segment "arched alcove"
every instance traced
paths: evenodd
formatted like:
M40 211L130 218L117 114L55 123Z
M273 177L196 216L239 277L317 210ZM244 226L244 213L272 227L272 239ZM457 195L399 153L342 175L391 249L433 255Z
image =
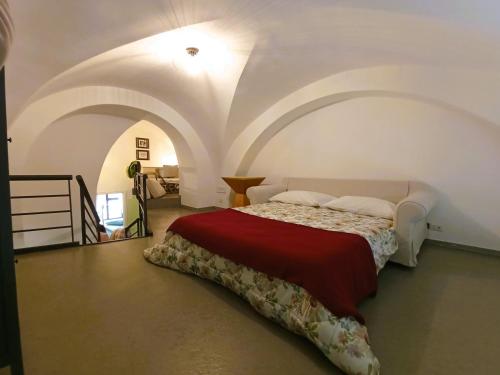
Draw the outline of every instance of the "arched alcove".
M500 244L500 235L496 210L490 205L497 197L497 182L500 177L500 172L496 166L500 160L500 130L481 119L451 107L409 97L372 95L345 100L321 107L293 120L273 133L267 141L260 145L256 156L246 159L246 174L256 176L266 176L268 183L277 183L290 176L306 177L403 180L418 181L430 185L438 193L438 202L429 219L431 223L441 226L444 231L429 233L432 239L498 249Z
M499 108L491 103L500 94L499 86L490 84L499 80L499 76L470 69L450 69L410 66L381 66L342 72L312 83L282 98L253 120L234 140L224 156L223 174L260 175L267 176L270 183L290 175L311 177L416 179L434 186L440 195L438 206L431 215L430 220L445 228L443 232L431 232L430 236L434 239L500 250L500 234L497 223L496 213L492 211L490 202L496 198L495 179L500 178L496 166L500 158L500 139ZM401 146L413 136L418 137L405 148L391 147L389 142L383 142L381 154L385 155L385 162L380 162L380 154L363 151L363 146L382 136L393 138L396 145ZM371 133L374 128L359 133L357 140L345 136L351 130L356 133L358 124L352 122L368 108L374 111L374 117L359 120L380 128L379 132ZM311 127L313 118L321 118L323 129L318 132ZM349 148L342 155L324 151L341 150L343 145ZM409 126L408 132L395 135L400 130L399 126ZM343 117L334 117L348 106L352 112L344 112ZM409 114L422 121L418 124L411 118L400 119ZM377 102L376 106L363 106L370 100ZM427 153L425 139L432 145ZM414 153L408 159L406 153L410 151ZM327 133L336 128L335 135ZM412 147L419 144L418 152ZM414 135L424 129L426 133ZM393 132L387 122L395 127ZM422 163L426 168L417 169ZM386 121L377 124L382 117ZM344 138L345 144L337 144ZM465 182L463 176L471 176ZM489 181L486 185L477 181ZM291 136L292 128L297 132Z
M57 93L33 103L16 119L9 129L9 134L13 139L13 143L9 146L11 174L58 174L83 175L91 195L95 197L99 175L107 153L112 145L120 135L139 120L146 120L156 125L172 140L179 162L182 185L182 205L194 207L213 206L214 194L214 169L211 158L197 134L186 120L166 104L141 93L112 87L84 87ZM40 243L39 234L27 233L17 240L22 247ZM74 203L75 234L79 237L79 205ZM43 241L60 242L59 235L46 232L43 237ZM73 197L78 195L76 184L73 184ZM20 219L17 227L24 228L26 223ZM35 224L46 224L41 216ZM36 193L27 187L26 193Z
M10 133L14 140L11 149L11 168L14 173L33 173L30 166L32 158L37 157L32 152L39 138L47 128L58 120L76 114L98 113L116 117L117 116L135 120L142 119L152 122L166 133L175 145L180 167L180 172L184 180L183 204L194 207L203 207L213 205L214 195L214 169L213 160L196 132L187 121L168 105L150 96L134 91L113 87L90 86L67 90L50 95L31 104L14 122L10 128ZM78 137L70 137L66 142L79 142ZM70 173L77 174L77 170ZM98 161L101 165L103 160Z
M326 106L352 99L367 97L385 97L406 98L429 104L458 113L462 116L473 119L478 125L489 127L498 134L500 130L496 120L500 114L497 106L492 106L492 100L500 94L497 86L491 85L485 90L484 82L489 82L500 79L498 75L489 75L475 70L430 68L405 66L380 66L343 72L316 81L288 95L271 106L247 126L234 140L228 149L224 158L223 173L227 175L247 173L250 165L265 144L277 133L298 118ZM456 87L451 93L449 87ZM477 98L471 102L471 97Z
M110 148L102 165L96 190L98 198L109 197L112 193L119 202L117 202L123 212L119 218L115 213L110 215L114 217L109 217L109 212L104 213L103 208L98 199L96 199L96 206L101 218L112 219L122 219L122 226L131 222L139 216L137 201L132 194L133 180L128 177L125 172L126 168L131 161L136 160L136 138L148 138L148 160L141 160L142 167L158 167L164 164L173 164L177 165L177 158L174 145L166 133L161 129L149 121L141 120L123 132Z

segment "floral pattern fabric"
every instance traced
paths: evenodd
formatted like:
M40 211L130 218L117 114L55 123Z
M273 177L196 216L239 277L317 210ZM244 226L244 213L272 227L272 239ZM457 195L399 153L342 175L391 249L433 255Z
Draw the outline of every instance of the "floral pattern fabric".
M264 274L214 254L172 232L167 232L164 242L144 251L145 258L153 264L192 274L211 280L228 288L246 300L262 315L278 323L289 330L305 337L312 342L326 355L329 360L346 373L352 375L380 375L380 365L369 345L367 329L353 318L347 317L340 318L334 315L302 288L296 285Z
M152 263L211 280L228 288L246 300L262 315L278 323L291 331L303 336L315 344L326 356L329 360L346 373L352 375L378 375L380 371L380 364L370 348L366 327L350 317L338 317L334 315L304 289L294 284L267 275L219 256L195 244L172 232L167 232L164 242L144 251L145 258ZM342 231L360 235L367 239L372 249L378 271L382 268L391 255L396 251L397 245L391 220L358 215L321 208L308 207L274 202L238 208L239 211L258 216L333 231Z
M252 205L235 209L242 212L265 218L271 219L312 227L325 230L351 233L359 235L365 238L371 247L378 272L382 269L391 256L398 250L395 231L393 227L393 221L388 219L355 214L354 213L337 211L327 208L312 207L278 202L272 202Z

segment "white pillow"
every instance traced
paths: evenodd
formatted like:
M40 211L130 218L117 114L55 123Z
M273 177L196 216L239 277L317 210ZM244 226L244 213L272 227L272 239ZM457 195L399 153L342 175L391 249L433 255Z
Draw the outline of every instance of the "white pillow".
M320 206L330 201L336 197L330 195L316 192L292 190L280 193L268 199L273 202L277 202L288 203L307 206L316 207Z
M343 196L343 197L335 199L321 206L340 211L346 211L362 215L380 217L388 219L393 219L396 206L394 203L384 200L372 197L352 196Z
M149 191L153 199L154 198L159 198L165 195L166 191L156 179L149 179L149 177L146 181L148 191Z

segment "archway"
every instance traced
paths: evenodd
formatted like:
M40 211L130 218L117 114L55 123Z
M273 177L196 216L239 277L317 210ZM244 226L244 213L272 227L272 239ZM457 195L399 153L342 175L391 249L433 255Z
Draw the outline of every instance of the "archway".
M485 93L481 81L499 78L483 75L477 71L463 70L446 70L434 68L390 66L384 66L344 72L327 77L302 88L279 100L248 125L233 142L225 155L223 169L224 175L246 174L251 163L269 140L278 132L297 119L320 108L351 99L375 96L405 98L434 105L458 113L498 132L500 128L495 122L498 117L497 108L490 105L490 100L500 94L499 90L489 85L491 92ZM481 105L470 100L471 96L486 98ZM450 85L457 88L451 96L449 90ZM439 79L439 86L435 83Z
M183 176L185 190L182 198L185 205L193 207L204 207L213 205L214 196L214 167L213 162L205 146L195 131L187 121L173 109L164 103L150 96L134 91L113 87L92 86L66 90L50 95L31 104L14 122L10 128L10 133L14 141L11 150L11 168L14 173L30 173L30 151L36 143L37 139L47 127L59 119L81 111L93 112L106 111L112 114L117 114L123 117L148 120L162 129L172 140L175 145L180 167L180 172ZM77 138L69 141L78 142Z
M178 164L174 145L166 133L161 129L149 121L140 120L122 133L109 149L103 163L97 184L96 195L96 208L102 222L109 232L114 229L126 226L139 217L137 199L132 195L133 180L126 175L125 171L128 164L132 161L137 159L137 151L143 152L147 157L140 161L144 169L169 164ZM136 149L136 138L147 138L147 149ZM175 200L178 201L178 194L175 194Z
M26 157L30 162L22 172L29 174L79 174L83 176L91 196L96 197L99 176L109 150L121 135L136 124L143 114L133 110L122 111L118 108L105 106L87 108L67 115L57 120L42 131L36 141L28 151ZM48 243L63 242L67 239L66 231L61 234L49 232L43 233L43 239L39 233L28 233L20 234L16 240L20 247L24 247L39 244L41 240ZM47 188L46 194L59 193L60 186L53 186L26 184L22 186L15 186L16 193L28 195L41 193L43 189ZM16 224L20 227L44 226L49 226L49 219L58 225L66 224L66 216L49 218L44 216L36 217L37 221L33 223L17 220ZM80 237L80 228L79 199L73 199L73 218L76 238ZM126 165L135 158L135 138L130 147L131 154L124 159L117 176L125 176L124 170ZM188 147L181 160L187 165L188 171L194 160ZM43 203L43 208L48 209L48 205L62 205L62 198L56 200L52 199ZM79 196L79 190L76 183L72 183L72 194L74 198ZM151 125L166 138L165 131L155 125ZM122 191L133 200L130 195L131 189L126 188ZM175 148L179 149L186 146L180 141ZM115 111L128 117L114 116ZM25 208L18 205L17 209L21 211ZM22 192L17 189L23 188Z

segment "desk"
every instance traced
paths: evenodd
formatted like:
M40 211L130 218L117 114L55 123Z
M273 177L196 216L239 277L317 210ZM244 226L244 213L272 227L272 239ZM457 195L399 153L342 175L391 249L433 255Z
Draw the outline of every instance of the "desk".
M246 194L246 190L250 187L260 185L265 178L266 177L246 177L235 176L231 177L221 177L232 189L236 193L233 200L232 207L240 207L245 206L250 204L250 203Z

